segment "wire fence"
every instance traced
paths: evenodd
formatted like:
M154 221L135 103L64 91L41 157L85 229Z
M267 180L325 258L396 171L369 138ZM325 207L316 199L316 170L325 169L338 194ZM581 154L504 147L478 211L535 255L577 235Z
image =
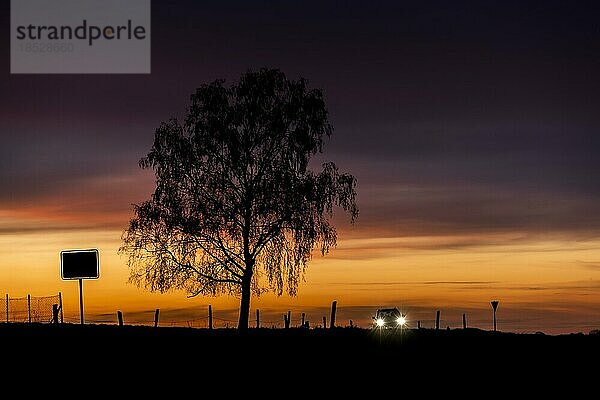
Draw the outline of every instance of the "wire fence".
M198 311L194 311L195 315L190 318L179 315L174 315L167 311L160 318L157 325L161 327L169 327L207 329L211 327L211 320L206 310L200 311L207 314L201 316L197 315ZM218 311L213 308L212 323L212 329L235 329L238 325L238 318L233 318L231 310ZM149 316L140 315L140 312L123 313L123 325L134 326L144 326L151 327L155 326L155 321L152 315L154 311L148 310L141 313ZM283 313L268 312L260 315L260 321L259 328L264 329L286 329ZM406 329L436 329L436 318L420 318L414 320L410 320L402 327ZM377 328L370 320L364 319L358 322L343 318L336 319L335 327L344 328ZM330 328L330 319L323 320L323 314L319 318L319 313L311 314L306 313L305 322L311 322L304 328L317 329ZM91 315L85 318L85 323L96 324L118 325L117 312L113 314L104 314L100 316ZM458 329L463 327L461 320L440 318L439 325L439 330ZM529 328L523 325L512 326L508 324L506 331L520 333L537 333L540 328ZM292 313L289 325L290 328L303 328L301 314L297 311ZM474 327L480 329L490 329L488 320L473 319L468 321L467 327ZM567 327L571 329L586 330L598 329L596 325L585 326L575 324L550 327L554 329ZM64 318L66 323L80 323L79 315L69 315ZM252 318L249 321L249 328L256 328L256 320Z
M173 319L167 318L161 319L159 325L162 327L173 327L204 328L210 328L209 316L191 319ZM213 329L230 328L237 328L238 321L236 320L213 316L212 321L212 325ZM113 325L119 323L116 314L114 318L102 318L86 317L84 322L92 324L108 324ZM260 320L260 328L284 328L284 322L273 320ZM137 326L154 326L154 320L141 320L139 319L127 320L125 313L125 324ZM73 316L65 316L64 321L70 323L79 323L81 318ZM300 326L299 319L296 325L292 324L291 327ZM255 323L252 321L249 327L255 327Z
M121 313L123 325L194 328L199 329L218 329L237 328L238 322L233 309L215 310L210 308L201 310L197 309L184 316L179 310L167 310L159 317L159 309ZM0 323L25 323L29 322L50 323L55 317L57 322L80 323L80 316L76 314L63 315L62 294L51 296L31 296L11 298L7 295L0 297ZM320 311L303 313L294 310L290 314L279 313L272 310L260 314L259 327L265 329L303 328L317 329L330 328L329 311L324 308ZM403 327L409 329L421 328L432 329L455 329L461 327L488 327L490 323L478 316L472 319L467 318L468 324L462 325L460 320L440 318L439 322L435 319L424 317L422 312L415 315L414 319L409 319ZM523 333L536 333L540 330L533 324L527 324L527 321L518 318L502 321L508 331ZM335 325L339 327L373 328L373 321L363 318L358 322L347 318L356 315L342 312L341 318L337 319ZM115 313L93 314L85 317L85 322L91 324L99 324L116 325L120 322L116 312ZM598 325L590 321L586 324L567 323L554 327L545 326L546 329L578 330L585 329L589 330L598 329ZM250 317L249 328L257 328L257 320ZM58 315L53 317L53 305L57 306ZM286 323L289 314L290 320Z
M31 296L12 298L7 294L0 299L0 312L3 317L0 321L8 323L13 322L18 322L22 323L27 322L48 323L52 321L53 317L53 306L57 305L62 319L62 296L59 292L57 295L49 296Z
M217 312L213 313L212 318L208 315L191 318L171 317L168 312L157 322L154 318L154 311L149 311L142 312L149 317L142 317L139 312L132 312L133 316L128 318L127 312L123 313L124 325L137 326L155 326L155 322L159 327L181 327L203 329L220 329L237 328L239 321L236 319L219 316ZM282 329L286 327L285 320L285 315L281 313L281 319L276 318L273 313L269 313L265 319L261 313L259 324L259 328ZM85 323L90 324L101 324L114 325L119 323L117 313L109 315L108 314L85 316ZM291 318L289 327L294 328L298 328L302 327L303 322L308 322L308 319L302 319L299 314L297 318ZM80 323L80 317L76 315L68 315L64 317L64 321L68 323ZM322 322L319 318L319 324L303 325L307 327L319 329L323 327ZM249 319L249 328L256 328L256 320ZM335 325L342 326L349 326L345 323ZM226 316L231 313L225 312ZM354 327L359 327L355 323Z

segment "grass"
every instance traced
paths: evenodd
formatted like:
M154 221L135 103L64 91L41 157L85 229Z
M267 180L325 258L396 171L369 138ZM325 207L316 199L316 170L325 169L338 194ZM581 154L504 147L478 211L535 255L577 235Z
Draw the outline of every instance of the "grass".
M426 329L397 332L344 328L330 330L278 329L251 329L244 335L233 329L154 328L137 326L85 325L0 324L0 343L6 343L4 355L18 349L12 358L4 356L5 363L24 367L51 363L70 379L78 381L98 379L98 372L113 379L131 379L134 375L161 385L182 380L188 385L192 382L218 382L235 388L239 379L264 387L273 384L301 382L314 384L362 386L379 380L395 385L413 380L432 379L431 384L435 386L444 382L478 382L482 379L503 379L519 385L533 382L530 378L540 373L546 377L561 373L561 380L575 372L581 376L595 369L586 367L585 359L594 365L600 354L600 335L548 335L497 333L475 329L440 331Z

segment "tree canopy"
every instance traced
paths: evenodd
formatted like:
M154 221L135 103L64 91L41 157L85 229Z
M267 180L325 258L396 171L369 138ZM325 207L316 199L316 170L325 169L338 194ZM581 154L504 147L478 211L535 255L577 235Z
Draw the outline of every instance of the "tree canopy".
M333 132L321 90L308 88L306 79L290 80L280 70L264 69L244 73L238 81L228 86L223 79L203 85L194 92L184 121L169 119L156 129L154 142L149 154L140 161L141 168L153 170L156 176L156 188L150 200L134 206L134 215L123 235L122 252L127 254L131 281L152 291L185 290L190 296L227 294L241 296L239 329L247 328L251 294L258 295L266 290L294 295L315 248L324 256L336 244L337 234L331 220L335 208L345 210L353 223L358 215L356 203L356 180L352 175L340 172L334 163L326 162L315 172L309 165L312 156L323 151L324 140Z

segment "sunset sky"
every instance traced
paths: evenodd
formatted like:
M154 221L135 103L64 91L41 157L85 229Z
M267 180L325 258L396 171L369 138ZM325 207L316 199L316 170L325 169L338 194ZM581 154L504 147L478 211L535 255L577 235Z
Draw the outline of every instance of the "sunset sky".
M407 312L412 325L418 320L431 327L437 309L442 310L442 326L460 327L462 313L467 313L470 325L491 329L491 299L499 299L498 329L519 332L577 332L600 328L600 24L600 5L595 2L461 1L386 2L260 1L152 1L152 73L148 75L11 75L9 68L9 2L1 3L0 68L0 296L42 296L63 292L68 320L79 318L77 283L60 281L58 256L61 249L97 247L101 254L101 279L84 283L88 319L113 322L119 309L130 322L150 322L154 308L160 307L164 322L204 326L207 305L212 303L220 325L237 319L237 298L186 298L186 293L152 294L127 283L126 258L117 254L120 237L132 213L131 205L147 199L153 191L154 176L136 165L151 147L154 131L163 120L184 114L191 93L198 85L221 78L232 81L248 68L278 67L291 78L305 77L311 86L323 89L335 131L322 156L357 176L360 217L353 227L340 217L338 247L327 257L314 256L297 298L266 296L252 300L252 309L263 309L265 321L281 321L281 314L290 308L297 319L304 310L313 324L319 322L333 299L338 301L340 324L352 319L364 327L379 306L398 306Z

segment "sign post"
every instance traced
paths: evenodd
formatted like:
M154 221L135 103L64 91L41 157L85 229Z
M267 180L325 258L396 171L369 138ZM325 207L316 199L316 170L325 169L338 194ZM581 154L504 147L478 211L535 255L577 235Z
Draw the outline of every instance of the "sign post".
M84 325L83 287L83 279L99 279L99 251L96 249L87 249L83 250L65 250L60 252L61 279L66 280L79 280L80 315L80 323Z
M493 309L493 330L495 333L497 329L496 320L496 313L499 302L498 300L494 300L490 302Z

